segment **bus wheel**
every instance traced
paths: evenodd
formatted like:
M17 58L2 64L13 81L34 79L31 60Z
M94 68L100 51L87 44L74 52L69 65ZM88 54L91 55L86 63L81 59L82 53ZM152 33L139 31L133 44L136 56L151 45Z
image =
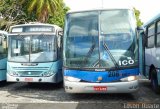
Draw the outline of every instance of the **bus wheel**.
M152 69L151 74L151 83L153 91L158 94L160 93L160 86L158 84L157 73L155 69Z

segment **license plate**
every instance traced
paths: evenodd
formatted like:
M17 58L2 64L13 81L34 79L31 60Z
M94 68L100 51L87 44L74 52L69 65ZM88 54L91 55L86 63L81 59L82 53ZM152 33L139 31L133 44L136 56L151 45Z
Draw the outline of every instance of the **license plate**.
M106 91L107 89L107 87L105 86L95 86L93 87L95 91Z
M33 80L33 78L25 78L25 81L28 82L32 82Z

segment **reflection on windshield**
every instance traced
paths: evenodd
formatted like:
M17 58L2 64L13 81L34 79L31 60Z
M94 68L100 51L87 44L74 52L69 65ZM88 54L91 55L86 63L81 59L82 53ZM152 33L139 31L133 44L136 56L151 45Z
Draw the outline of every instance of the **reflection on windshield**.
M134 22L133 17L131 20L130 16L133 16L131 11L123 10L117 10L113 11L103 11L102 10L100 19L101 23L101 41L100 45L102 49L100 51L102 52L100 58L107 63L108 60L104 59L109 55L108 54L103 45L106 44L115 61L119 64L120 67L123 67L137 65L138 63L138 52L135 31L136 24L132 23ZM108 64L103 64L102 63L103 67L108 66ZM103 58L104 56L105 58Z
M53 36L45 35L41 35L39 36L34 36L32 37L31 46L31 54L30 58L31 57L30 61L33 62L41 62L48 61L52 61L56 59L56 54L55 41Z
M90 12L85 14L81 13L77 13L76 15L70 16L69 22L68 25L70 25L67 32L68 36L67 39L65 47L64 45L66 57L66 64L70 66L77 67L87 67L91 66L94 61L99 58L98 55L98 23L97 12Z
M77 68L81 67L90 68L108 68L123 67L134 66L138 65L138 52L137 41L135 32L136 24L133 12L129 10L110 10L106 11L94 11L86 12L72 13L67 15L66 28L65 27L64 42L64 65L68 67L72 67ZM104 44L108 47L106 50Z
M29 36L25 35L21 36L23 35L19 36L10 36L9 39L11 45L9 47L9 61L24 62L43 62L52 61L56 60L57 56L56 52L54 36L52 35L35 35Z

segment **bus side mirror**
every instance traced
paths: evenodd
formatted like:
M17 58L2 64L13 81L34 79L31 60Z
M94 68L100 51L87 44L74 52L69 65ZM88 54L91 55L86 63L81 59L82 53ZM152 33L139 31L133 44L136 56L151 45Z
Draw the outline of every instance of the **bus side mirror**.
M63 36L63 31L58 31L58 35L61 36Z
M144 31L144 27L142 26L138 26L137 29L138 32L140 32Z

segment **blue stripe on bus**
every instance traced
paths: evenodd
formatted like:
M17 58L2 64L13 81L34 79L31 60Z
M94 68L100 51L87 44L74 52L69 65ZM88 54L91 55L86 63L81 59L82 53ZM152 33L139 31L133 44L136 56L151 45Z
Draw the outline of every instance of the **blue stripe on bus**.
M111 82L120 80L122 78L129 77L127 76L139 75L139 68L136 68L132 69L127 69L114 71L102 71L104 72L100 71L88 71L72 70L64 70L64 76L69 76L81 79L81 80L91 82L96 82L98 81L98 77L102 77L103 79L102 78L101 82ZM113 74L118 73L118 76ZM112 72L112 74L110 73Z

